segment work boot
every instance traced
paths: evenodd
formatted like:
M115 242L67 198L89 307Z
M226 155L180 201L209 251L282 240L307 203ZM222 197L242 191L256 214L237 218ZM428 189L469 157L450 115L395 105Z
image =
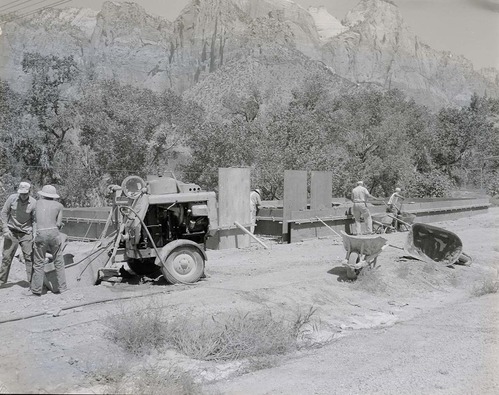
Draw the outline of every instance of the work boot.
M41 294L32 292L31 290L27 290L23 292L23 295L26 296L41 296Z

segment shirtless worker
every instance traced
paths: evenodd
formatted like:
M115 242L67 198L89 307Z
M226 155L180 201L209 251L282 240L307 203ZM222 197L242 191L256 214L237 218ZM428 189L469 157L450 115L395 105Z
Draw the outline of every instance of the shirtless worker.
M35 295L41 295L44 281L44 268L46 253L49 252L53 257L56 276L56 283L53 290L54 293L61 293L67 290L64 261L62 255L63 241L59 230L62 225L63 207L61 203L55 200L59 198L55 187L51 185L46 185L37 193L41 196L37 203L36 217L37 225L37 231L34 242L34 251L33 274L31 284L31 292Z
M372 234L372 220L367 204L368 199L371 198L377 200L381 200L375 197L370 194L368 190L364 186L363 181L358 181L356 187L352 191L353 208L352 211L355 219L356 231L356 235L361 235L362 233L360 220L362 215L366 223L367 229L367 234Z

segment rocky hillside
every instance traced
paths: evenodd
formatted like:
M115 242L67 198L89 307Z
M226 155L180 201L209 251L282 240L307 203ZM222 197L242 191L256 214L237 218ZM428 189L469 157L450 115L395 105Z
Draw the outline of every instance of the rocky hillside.
M386 88L399 88L421 103L434 107L452 104L465 104L473 92L499 97L499 78L497 70L475 71L470 61L448 53L434 50L420 41L404 23L396 6L385 0L361 0L341 22L329 14L323 7L306 10L289 0L192 0L174 22L149 15L137 4L105 2L100 12L82 9L48 9L21 19L6 14L0 37L0 78L7 80L15 89L22 90L28 82L20 67L24 52L37 52L62 56L74 55L84 76L105 79L114 78L126 83L157 90L171 89L195 99L204 92L220 87L222 80L228 89L238 89L248 81L258 85L269 78L255 78L245 73L263 76L279 75L273 82L287 91L312 69L335 75L333 80L348 81L353 86L368 84ZM336 89L343 90L344 86L340 83ZM216 100L218 95L212 94L211 99Z

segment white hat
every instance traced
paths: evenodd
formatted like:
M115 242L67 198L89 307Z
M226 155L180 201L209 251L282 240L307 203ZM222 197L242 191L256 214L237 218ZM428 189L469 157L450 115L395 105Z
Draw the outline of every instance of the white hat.
M401 192L401 188L395 188L396 193L397 192Z
M357 183L358 185L362 185L363 183L363 181L358 181Z
M50 185L47 185L43 186L42 190L38 192L38 194L44 197L53 198L55 199L61 197L57 194L55 186Z
M31 186L28 182L21 182L19 185L17 193L22 194L29 193Z

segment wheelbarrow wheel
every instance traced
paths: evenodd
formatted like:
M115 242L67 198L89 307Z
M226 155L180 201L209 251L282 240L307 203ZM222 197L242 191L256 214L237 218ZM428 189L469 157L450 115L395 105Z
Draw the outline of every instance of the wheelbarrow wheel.
M472 264L473 260L471 256L463 252L461 252L461 254L458 259L456 263L457 264L466 266L470 266Z
M348 260L348 264L346 274L347 278L351 280L355 280L357 277L360 270L358 270L351 267L360 261L360 256L357 252L352 252L349 256Z

